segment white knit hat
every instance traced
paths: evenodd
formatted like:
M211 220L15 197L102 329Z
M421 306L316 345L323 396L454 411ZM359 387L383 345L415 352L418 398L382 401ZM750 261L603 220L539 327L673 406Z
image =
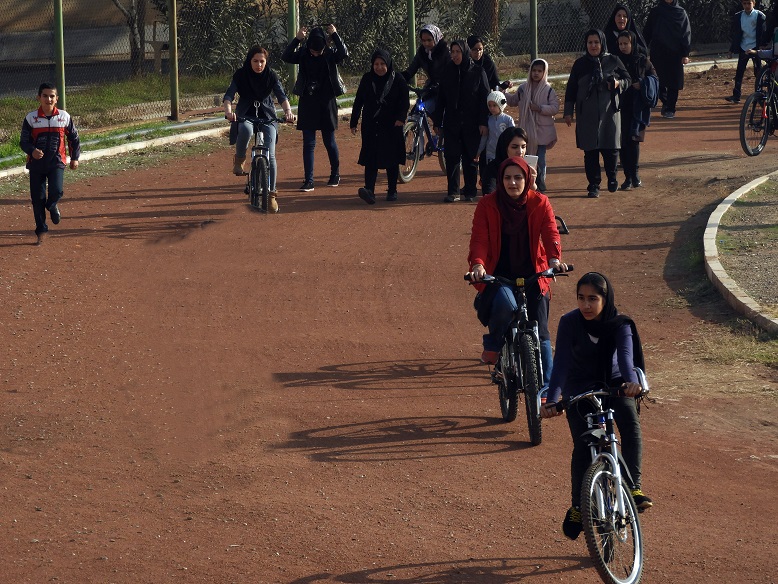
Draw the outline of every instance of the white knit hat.
M499 106L500 110L504 112L507 105L507 100L505 96L502 92L494 90L490 92L487 97L487 102L493 102Z

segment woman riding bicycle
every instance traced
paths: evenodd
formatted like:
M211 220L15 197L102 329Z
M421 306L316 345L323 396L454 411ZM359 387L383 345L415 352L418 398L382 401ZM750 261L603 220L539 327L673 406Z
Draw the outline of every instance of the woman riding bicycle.
M629 317L619 314L615 306L613 286L605 276L596 272L589 272L581 277L577 285L578 308L562 316L558 326L554 364L546 404L540 411L542 419L562 414L553 404L561 397L570 397L596 382L603 382L610 386L622 385L623 396L606 397L604 407L613 409L622 444L622 453L632 480L632 494L637 507L641 512L654 504L641 490L642 437L636 397L642 391L632 366L644 368L642 349L635 324ZM581 437L587 430L586 414L595 410L588 402L580 402L576 407L567 409L567 417L574 445L571 464L572 504L563 521L563 532L569 539L576 539L582 530L580 499L583 477L591 462L589 446Z
M499 166L496 192L484 196L478 203L474 214L468 261L475 281L481 281L486 274L513 279L530 276L552 267L561 272L567 271L567 265L561 262L561 244L554 213L548 197L530 188L531 173L527 164L522 157L510 157ZM517 309L516 299L510 289L499 285L477 285L479 292L475 304L480 320L490 331L483 336L482 363L496 364L507 331ZM544 374L544 386L548 385L551 372L552 352L548 328L549 286L547 279L539 279L526 287L528 319L537 321L539 333Z
M401 73L407 82L421 69L426 75L424 99L426 108L430 114L434 111L436 102L437 88L446 65L451 59L448 44L444 39L442 31L435 24L427 24L419 31L420 46L409 67Z
M247 148L254 130L252 119L276 120L276 115L273 100L273 94L284 111L286 122L295 120L291 107L277 74L268 65L269 58L267 50L256 44L249 50L243 66L233 76L232 81L223 98L225 118L233 122L240 118L244 120L239 124L236 145L236 151L233 161L233 173L238 176L243 175ZM275 147L277 132L277 123L273 120L273 124L263 125L264 144L268 147L269 167L269 209L274 212L278 210L276 198L276 169ZM236 92L241 97L233 113L233 102ZM254 105L255 101L260 103L258 115Z

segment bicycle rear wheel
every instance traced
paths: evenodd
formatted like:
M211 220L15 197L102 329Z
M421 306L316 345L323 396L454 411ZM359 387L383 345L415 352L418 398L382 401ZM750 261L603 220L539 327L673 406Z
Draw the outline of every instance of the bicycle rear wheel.
M420 141L419 137L420 129L418 122L414 120L406 122L403 131L406 157L405 164L400 166L399 178L402 183L409 183L414 177L416 173L420 157Z
M494 373L498 386L500 406L502 417L505 422L510 422L516 420L518 409L518 395L519 389L517 364L515 359L514 346L513 341L506 341L500 353L498 366L499 370Z
M520 338L519 348L521 355L522 377L525 400L525 405L530 441L533 446L539 445L542 440L542 428L539 413L539 398L540 382L535 350L534 341L528 334L523 334Z
M254 207L263 211L267 211L268 207L268 195L269 189L268 176L268 164L266 159L262 156L258 156L253 159L251 177L251 188L252 194L251 205Z
M770 116L769 105L766 95L761 92L755 92L746 98L741 114L739 130L741 145L745 153L749 156L755 156L761 153L765 146L769 135Z
M597 570L604 582L614 584L637 584L642 577L643 563L643 545L642 534L634 501L625 483L616 479L603 462L596 462L590 466L584 477L581 495L581 506L583 529L588 549ZM617 489L621 490L626 509L625 515L621 515L616 508L616 499Z

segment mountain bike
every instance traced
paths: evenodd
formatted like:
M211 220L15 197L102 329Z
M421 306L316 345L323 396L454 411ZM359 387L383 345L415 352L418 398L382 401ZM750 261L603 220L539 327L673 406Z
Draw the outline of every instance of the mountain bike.
M747 97L743 106L741 113L739 131L741 145L745 153L749 156L756 156L762 152L770 135L773 135L778 124L778 92L776 88L778 84L775 77L775 72L778 67L778 60L769 60L761 70L755 84L756 91Z
M409 114L403 130L406 158L405 164L400 166L399 178L402 183L409 183L415 176L419 161L436 153L441 171L446 172L444 155L443 136L437 137L433 135L427 111L423 100L424 88L414 87L408 87L417 95L417 99Z
M592 462L584 475L581 494L582 523L588 550L603 581L612 584L637 584L642 577L644 545L637 509L631 493L632 481L619 448L619 441L614 429L614 411L603 407L603 397L618 395L619 388L610 387L599 381L580 394L556 403L557 411L564 411L585 399L593 405L594 411L585 415L588 428L582 437L590 447ZM642 390L637 399L645 397L649 392L647 379L642 369L634 368Z
M285 123L286 119L282 117L271 119L260 119L261 101L255 101L254 105L256 117L252 118L236 118L236 122L250 121L253 125L254 142L251 150L250 171L247 176L247 181L244 192L249 198L249 204L254 208L263 212L268 212L268 199L270 190L269 179L269 147L264 144L265 138L262 129L276 122Z
M540 415L543 381L543 365L540 350L540 341L537 321L529 320L527 306L526 287L542 278L553 278L567 274L555 272L553 267L529 277L512 280L497 276L486 275L480 282L489 285L501 285L507 287L514 293L518 307L505 335L504 343L497 362L491 374L492 382L498 386L498 395L502 417L505 422L515 421L517 415L520 396L524 396L525 407L530 441L534 447L542 442L542 431ZM473 285L472 274L466 273L464 278ZM575 267L568 264L568 271L572 271Z

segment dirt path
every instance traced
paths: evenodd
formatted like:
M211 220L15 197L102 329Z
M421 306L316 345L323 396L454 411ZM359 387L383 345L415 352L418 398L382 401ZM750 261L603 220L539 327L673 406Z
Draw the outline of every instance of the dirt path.
M570 438L563 420L545 422L543 445L529 448L524 423L501 424L495 390L478 360L481 330L471 309L472 291L462 283L473 204L441 205L443 181L434 161L424 161L418 178L400 190L400 202L367 208L355 195L362 173L355 164L359 141L340 131L343 185L301 194L300 139L296 132L283 133L280 153L282 213L268 218L249 211L237 180L228 174L230 153L184 159L173 166L90 180L68 189L62 220L43 247L32 247L27 200L0 200L1 367L0 372L0 525L6 582L422 583L598 582L582 541L565 541L559 526L568 503ZM705 355L732 340L724 325L732 313L705 285L700 262L701 234L710 211L732 188L761 173L772 154L749 160L738 150L735 109L690 88L675 121L655 120L643 151L643 189L585 199L581 153L572 148L573 132L560 124L560 145L550 152L548 184L554 205L573 230L563 241L565 257L581 270L598 269L612 277L622 309L641 325L656 402L644 411L645 487L657 504L643 520L647 550L644 582L774 582L777 446L776 373L758 366L707 361ZM574 278L555 284L552 321L574 306ZM699 86L728 95L715 79ZM321 185L328 170L321 166L316 176Z

